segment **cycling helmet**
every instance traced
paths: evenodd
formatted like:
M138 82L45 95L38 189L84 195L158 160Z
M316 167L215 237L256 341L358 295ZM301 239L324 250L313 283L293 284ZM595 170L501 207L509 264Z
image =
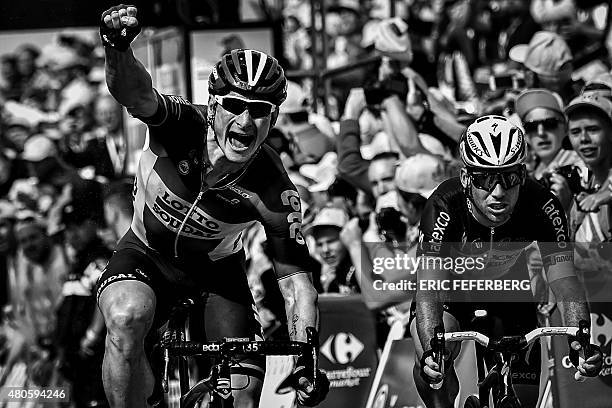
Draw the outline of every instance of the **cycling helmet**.
M489 115L477 119L465 130L460 140L459 147L462 161L467 167L481 169L498 169L511 167L525 162L526 156L526 142L522 131L503 116Z
M244 96L271 102L278 106L286 99L287 80L283 70L276 59L260 51L248 49L236 49L222 56L221 60L214 66L210 75L208 85L209 95L225 95L232 90Z
M412 60L412 51L407 22L398 17L383 20L379 23L376 35L374 41L375 49L381 53L394 59L403 60L409 62Z

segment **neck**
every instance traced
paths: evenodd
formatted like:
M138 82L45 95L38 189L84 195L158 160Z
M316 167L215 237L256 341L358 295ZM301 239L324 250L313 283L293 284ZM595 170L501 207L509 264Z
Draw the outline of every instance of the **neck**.
M118 239L122 238L124 234L128 231L131 226L131 218L129 218L120 214L113 226L115 235Z

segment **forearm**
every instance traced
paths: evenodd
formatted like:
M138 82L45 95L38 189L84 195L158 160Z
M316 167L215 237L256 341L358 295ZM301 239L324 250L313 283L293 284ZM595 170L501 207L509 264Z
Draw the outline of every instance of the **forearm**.
M338 166L337 166L339 174L343 176L343 178L356 187L366 192L371 193L371 187L368 182L367 175L369 163L363 159L360 149L360 133L358 120L349 119L340 121L340 131L337 140Z
M394 95L385 99L382 104L383 108L383 118L390 135L396 142L403 154L408 157L417 153L429 153L422 145L418 137L418 132L413 122L409 117L405 110L404 106L396 95Z
M583 319L590 323L590 317L588 305L583 289L577 277L571 276L556 280L550 283L551 288L557 299L557 303L561 312L564 324L568 326L578 326L578 322Z
M442 303L436 294L430 291L417 291L416 298L416 315L417 329L420 341L424 351L431 349L431 341L433 338L435 327L443 325L443 307Z
M130 47L124 53L111 48L105 47L106 58L105 69L107 86L111 94L119 103L127 108L130 113L137 116L148 117L153 115L157 108L157 100L153 89L151 77L141 62L136 59Z
M311 327L318 328L318 296L316 291L313 286L307 273L302 273L279 280L279 286L285 302L285 307L287 318L289 334L290 339L296 341L307 341L306 328Z

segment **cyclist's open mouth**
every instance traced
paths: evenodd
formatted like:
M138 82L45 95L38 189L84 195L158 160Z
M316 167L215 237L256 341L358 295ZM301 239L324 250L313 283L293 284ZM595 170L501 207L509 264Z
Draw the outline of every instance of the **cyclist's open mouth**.
M232 148L236 151L244 151L248 149L255 139L252 136L231 131L227 134L228 141Z
M508 207L508 204L504 203L494 203L488 205L489 209L494 213L497 214L505 212Z

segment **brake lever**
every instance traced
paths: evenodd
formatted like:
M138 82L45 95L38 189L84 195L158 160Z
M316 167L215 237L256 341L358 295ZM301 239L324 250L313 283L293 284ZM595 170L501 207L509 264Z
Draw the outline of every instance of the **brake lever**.
M444 334L445 334L443 326L437 326L434 330L434 336L430 342L433 353L433 358L436 363L440 369L440 373L444 373L444 359L446 352ZM431 389L441 389L444 380L439 381L441 382L430 384Z

